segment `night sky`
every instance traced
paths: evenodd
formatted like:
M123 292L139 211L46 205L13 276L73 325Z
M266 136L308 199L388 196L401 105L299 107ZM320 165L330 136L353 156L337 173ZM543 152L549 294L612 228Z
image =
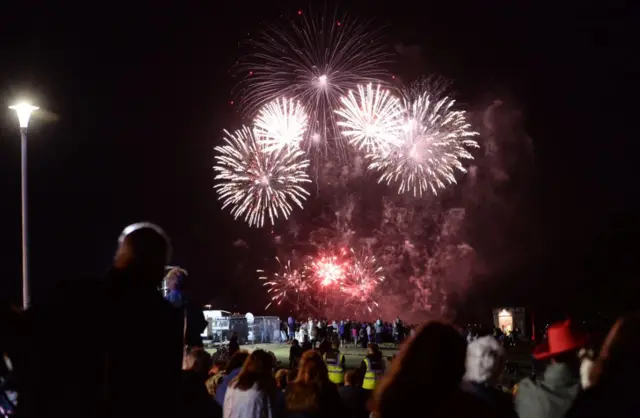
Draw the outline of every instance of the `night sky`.
M307 2L190 1L172 2L133 1L125 3L10 1L0 5L0 103L8 106L16 98L27 97L45 110L31 121L29 149L29 202L31 277L35 302L47 296L45 291L62 279L101 275L109 266L119 232L129 223L147 219L164 227L174 242L174 262L188 269L201 302L212 300L223 308L260 311L264 298L259 285L240 291L229 282L239 263L255 268L274 253L265 245L270 231L251 231L220 208L213 190L212 153L223 128L235 128L241 123L230 93L234 81L228 72L240 53L237 43L259 29L261 22L295 15ZM421 46L425 70L451 79L464 104L482 110L498 97L520 108L536 152L535 209L540 215L544 250L534 266L522 266L529 271L526 287L514 276L495 278L489 286L504 304L516 303L539 307L548 301L556 311L589 308L617 309L634 305L638 270L631 265L638 236L634 201L638 200L635 148L637 133L633 111L638 96L633 92L638 74L636 51L632 48L637 14L608 2L599 5L551 6L549 2L498 1L343 1L339 8L383 23L386 43ZM1 296L20 301L20 141L14 114L0 111L0 251L3 270ZM250 258L233 244L240 237L251 245Z

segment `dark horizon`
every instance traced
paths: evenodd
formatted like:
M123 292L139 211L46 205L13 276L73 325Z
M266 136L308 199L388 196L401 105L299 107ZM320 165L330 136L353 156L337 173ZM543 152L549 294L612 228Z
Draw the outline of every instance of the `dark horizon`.
M43 110L31 123L29 133L29 211L31 280L35 304L46 298L47 290L63 279L98 276L109 268L119 233L128 224L146 219L161 225L172 239L174 250L173 264L187 268L198 303L213 300L223 309L261 313L266 300L255 271L273 258L269 228L253 231L221 209L213 188L213 147L219 143L222 129L236 128L242 123L233 101L230 69L239 54L238 43L265 22L307 7L307 2L290 2L277 7L263 3L201 3L187 1L163 9L148 1L108 10L30 3L5 5L1 14L3 60L0 77L3 112L0 127L1 248L4 273L1 296L20 302L20 146L17 122L6 106L25 95ZM594 307L614 311L638 308L634 297L639 288L631 269L632 249L638 234L634 222L638 198L634 180L632 143L634 132L626 102L634 102L630 90L638 70L632 54L632 14L617 5L599 6L548 7L505 1L443 3L421 7L408 1L383 1L377 6L361 1L341 1L340 9L385 23L384 33L389 49L398 44L421 47L420 63L398 64L399 72L413 77L413 64L423 72L439 74L451 80L462 104L477 115L499 98L522 114L524 129L533 142L536 171L532 177L533 214L539 219L540 251L532 261L476 279L460 304L517 305L559 314L588 311ZM250 259L233 244L240 238L250 244Z

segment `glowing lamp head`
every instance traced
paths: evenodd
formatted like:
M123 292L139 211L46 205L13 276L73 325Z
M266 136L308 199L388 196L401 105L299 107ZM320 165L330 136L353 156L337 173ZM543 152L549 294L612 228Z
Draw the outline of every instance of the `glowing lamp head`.
M20 128L27 128L29 121L32 112L39 109L38 107L32 105L25 102L23 102L16 105L10 106L9 109L16 111L19 121Z
M311 139L315 142L319 142L320 140L320 134L318 133L314 133L311 137Z
M326 86L327 84L327 76L325 75L321 75L318 79L321 86Z

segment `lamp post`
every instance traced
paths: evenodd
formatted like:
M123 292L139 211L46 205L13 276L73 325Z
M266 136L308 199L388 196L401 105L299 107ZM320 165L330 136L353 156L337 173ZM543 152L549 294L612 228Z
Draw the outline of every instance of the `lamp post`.
M21 198L22 242L22 287L23 309L28 309L30 302L29 280L28 269L28 249L27 206L27 130L30 117L33 111L39 108L24 102L8 107L17 113L20 128L21 140Z

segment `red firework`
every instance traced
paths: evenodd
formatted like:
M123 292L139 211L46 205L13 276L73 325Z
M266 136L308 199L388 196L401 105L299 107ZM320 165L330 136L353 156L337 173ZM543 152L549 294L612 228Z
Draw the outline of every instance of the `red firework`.
M349 268L349 264L348 259L343 258L346 251L342 251L340 255L322 255L310 262L310 268L313 278L323 287L329 286L335 284L340 286L345 279Z

